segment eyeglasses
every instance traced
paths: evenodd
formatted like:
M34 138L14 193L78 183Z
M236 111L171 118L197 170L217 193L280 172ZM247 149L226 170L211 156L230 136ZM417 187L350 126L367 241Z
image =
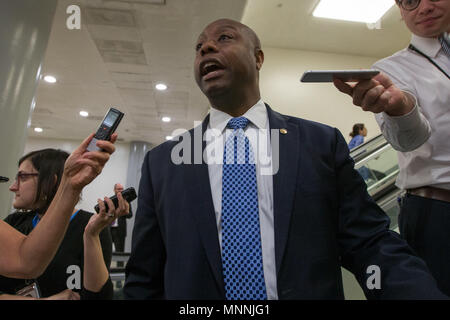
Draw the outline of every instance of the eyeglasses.
M18 172L15 177L15 180L19 186L21 181L22 182L27 181L30 177L37 176L40 174L38 173L34 173Z
M422 0L396 0L396 1L400 7L401 6L404 10L410 11L415 10L419 5L421 1ZM441 0L431 0L431 2L436 2Z

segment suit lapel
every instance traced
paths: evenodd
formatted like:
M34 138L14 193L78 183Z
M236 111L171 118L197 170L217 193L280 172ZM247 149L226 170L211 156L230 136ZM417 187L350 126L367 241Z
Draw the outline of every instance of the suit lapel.
M277 275L278 275L282 261L289 233L290 220L292 212L296 186L299 156L299 151L297 147L299 139L299 132L298 127L293 124L284 116L275 112L266 104L268 112L270 128L272 130L276 129L279 136L279 141L278 146L272 138L272 161L274 161L275 152L279 154L278 171L273 177L273 196L275 244L275 258Z
M201 240L206 253L207 258L210 265L220 292L225 296L223 279L221 258L215 214L211 191L208 166L201 158L201 164L197 164L200 156L197 149L197 158L195 155L195 143L199 142L195 137L196 132L191 137L191 151L192 159L196 161L189 165L189 175L188 180L193 182L192 186L189 191L193 204L192 213L196 222ZM209 114L205 119L202 124L201 138L206 130L209 119ZM201 139L202 145L201 152L201 156L203 156L203 152L206 146L206 142Z

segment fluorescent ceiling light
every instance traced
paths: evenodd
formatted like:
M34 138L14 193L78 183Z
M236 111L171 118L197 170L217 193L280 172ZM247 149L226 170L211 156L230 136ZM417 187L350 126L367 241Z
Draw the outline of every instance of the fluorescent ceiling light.
M158 90L163 91L167 89L167 85L163 84L164 83L160 83L158 84L154 87Z
M49 83L54 83L56 82L56 78L54 76L48 75L44 77L44 80Z
M395 4L395 0L321 0L313 12L313 16L317 17L366 23L375 23L380 20L385 13Z
M171 120L171 118L169 117L162 117L162 121L165 122L170 122Z
M89 115L90 114L86 111L81 111L80 110L79 115L83 117L88 117Z
M43 132L43 129L39 127L35 127L37 128L34 128L34 131L39 133Z

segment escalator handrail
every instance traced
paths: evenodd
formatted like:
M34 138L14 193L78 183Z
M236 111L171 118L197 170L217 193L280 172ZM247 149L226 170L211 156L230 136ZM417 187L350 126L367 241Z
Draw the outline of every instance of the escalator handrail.
M396 185L395 187L396 178L398 174L399 170L396 170L377 182L377 183L368 188L368 192L375 201L376 201L382 197L393 189L397 189Z
M350 155L353 159L356 163L357 162L375 152L380 149L389 144L382 134L379 135L358 146L354 148L350 151ZM377 140L382 140L381 144L377 146L370 150L367 149L367 146L371 144Z
M387 141L381 133L373 138L355 148L351 150L350 154L354 161L355 165L363 163L368 159L375 157L379 152L384 153L386 148L391 144ZM398 174L399 169L380 180L374 185L368 188L369 195L376 200L383 196L388 192L395 188L395 179ZM371 144L374 144L375 141L375 146L370 149L366 148ZM380 144L376 145L376 144L378 139Z

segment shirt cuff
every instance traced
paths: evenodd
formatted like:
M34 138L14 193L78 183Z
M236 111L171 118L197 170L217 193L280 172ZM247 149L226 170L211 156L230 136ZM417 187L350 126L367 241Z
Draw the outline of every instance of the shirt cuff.
M395 128L397 132L398 131L407 131L415 129L421 125L422 121L419 110L416 97L410 93L406 92L413 97L415 101L413 109L405 115L399 116L389 116L387 113L383 112L383 117L387 127Z

